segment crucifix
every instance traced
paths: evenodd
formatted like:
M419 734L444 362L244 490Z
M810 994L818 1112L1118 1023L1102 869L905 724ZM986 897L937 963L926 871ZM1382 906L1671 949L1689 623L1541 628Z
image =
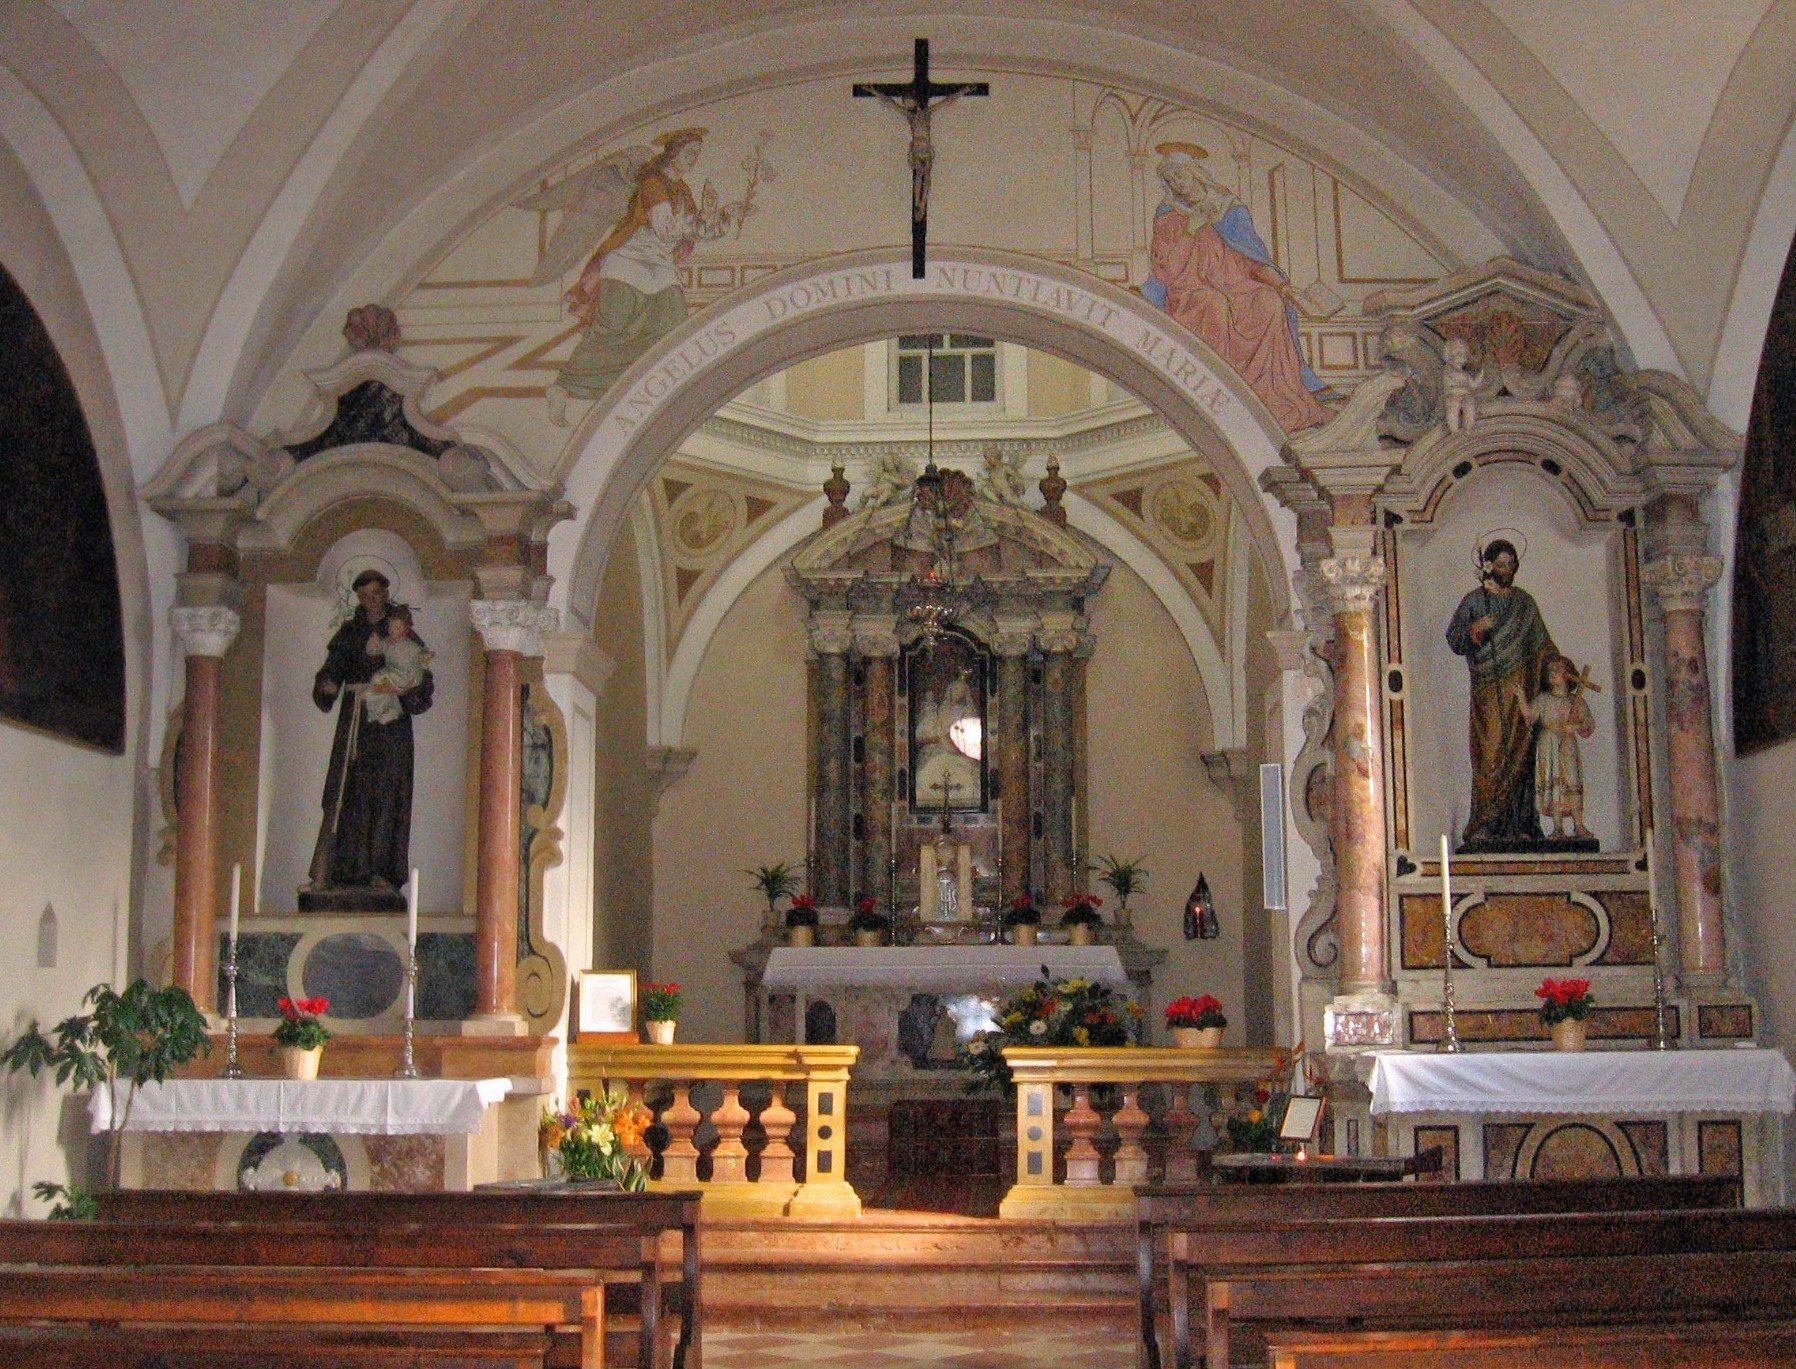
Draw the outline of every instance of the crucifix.
M964 95L983 97L989 95L988 82L934 83L929 76L929 40L916 38L912 80L906 83L855 83L852 88L854 97L877 98L903 114L910 128L909 160L912 174L912 212L911 216L912 278L924 278L930 172L934 156L931 131L932 113Z

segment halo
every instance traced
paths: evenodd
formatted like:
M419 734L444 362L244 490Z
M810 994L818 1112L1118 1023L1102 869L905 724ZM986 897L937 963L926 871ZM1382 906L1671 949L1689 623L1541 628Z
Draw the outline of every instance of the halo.
M1480 536L1476 541L1473 548L1473 565L1482 575L1485 559L1484 550L1492 540L1508 540L1516 549L1518 567L1526 559L1528 548L1528 539L1521 530L1510 527L1500 527L1488 531Z
M665 148L671 148L676 144L705 139L708 134L708 128L701 126L690 126L666 131L654 137L651 141Z
M1155 152L1163 156L1182 154L1198 161L1207 160L1209 153L1202 146L1186 141L1167 141L1156 145Z

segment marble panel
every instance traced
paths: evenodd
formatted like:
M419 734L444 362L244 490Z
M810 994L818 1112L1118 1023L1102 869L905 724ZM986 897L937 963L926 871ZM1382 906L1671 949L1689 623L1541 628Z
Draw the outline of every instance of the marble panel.
M415 1015L422 1021L458 1021L469 1017L475 1010L475 952L473 935L468 933L420 933L418 940L419 977Z
M273 1018L279 1016L277 998L288 995L288 964L302 936L296 932L257 932L241 931L238 942L237 1004L239 1016L245 1018ZM227 999L224 965L228 949L228 935L221 935L217 960L219 977L216 1002L222 1007Z
M330 1015L340 1019L363 1019L376 1017L396 1007L403 984L403 968L398 950L384 938L365 932L345 932L327 936L318 941L307 956L301 973L306 996L324 996L330 1001Z

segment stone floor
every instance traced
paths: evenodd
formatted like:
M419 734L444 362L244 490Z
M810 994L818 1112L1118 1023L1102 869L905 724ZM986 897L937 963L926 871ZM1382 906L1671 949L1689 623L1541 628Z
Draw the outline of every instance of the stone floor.
M1010 1328L983 1326L970 1330L858 1330L832 1334L824 1332L787 1333L753 1330L707 1329L703 1338L706 1369L771 1369L775 1366L815 1366L826 1369L872 1366L957 1366L961 1369L1132 1369L1136 1359L1133 1338L1123 1327L1101 1324L1076 1327L1025 1326Z

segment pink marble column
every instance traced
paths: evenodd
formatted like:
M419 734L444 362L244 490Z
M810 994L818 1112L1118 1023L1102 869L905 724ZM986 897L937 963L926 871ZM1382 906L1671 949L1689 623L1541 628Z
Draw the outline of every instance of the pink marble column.
M1336 923L1340 950L1340 993L1344 996L1391 991L1387 962L1385 779L1383 769L1382 712L1375 608L1385 580L1385 564L1374 555L1340 555L1323 560L1319 567L1323 591L1334 622L1334 709L1332 735L1333 779L1331 834L1337 873Z
M541 654L541 633L556 626L556 612L522 600L474 600L469 614L485 645L477 853L475 929L476 971L476 1019L494 1023L519 1023L516 998L517 934L521 871L520 866L522 756L521 671L523 656Z
M1668 774L1671 802L1671 843L1679 937L1681 980L1686 987L1716 986L1726 982L1726 965L1721 876L1720 809L1711 695L1706 654L1704 613L1708 590L1720 579L1722 561L1701 552L1701 525L1679 519L1670 528L1673 539L1687 543L1694 537L1697 550L1673 550L1648 562L1643 573L1663 612L1665 661L1662 675L1668 732Z
M202 1011L216 1010L216 915L220 793L219 759L221 658L240 632L239 614L223 606L177 607L171 614L171 625L185 658L185 690L182 707L181 738L175 784L178 817L174 866L173 984L186 990Z

